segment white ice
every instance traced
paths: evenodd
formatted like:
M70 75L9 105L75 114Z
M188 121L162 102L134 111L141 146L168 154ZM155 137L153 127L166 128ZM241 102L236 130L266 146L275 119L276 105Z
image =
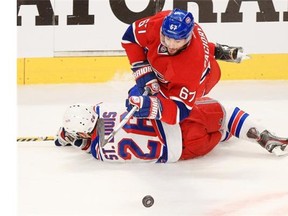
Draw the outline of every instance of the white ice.
M120 215L134 215L224 216L263 216L288 215L288 157L277 157L269 153L260 146L250 142L233 139L226 143L221 143L210 153L203 157L187 161L182 161L172 164L113 164L96 161L93 157L72 147L60 148L55 147L52 141L38 142L17 142L18 215L48 216ZM68 105L79 102L94 103L103 101L114 106L123 106L127 91L133 82L127 80L96 84L32 85L17 87L18 136L54 136L61 124L63 113ZM272 131L281 136L288 136L288 81L221 81L215 89L209 95L226 105L239 106ZM144 207L141 201L146 194L154 197L155 201L154 205L149 208Z

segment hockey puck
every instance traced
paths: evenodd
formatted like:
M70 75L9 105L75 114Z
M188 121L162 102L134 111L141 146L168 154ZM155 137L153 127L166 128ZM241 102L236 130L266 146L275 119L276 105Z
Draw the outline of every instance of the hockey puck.
M147 195L142 199L142 204L146 207L148 208L152 206L154 203L154 198L152 196L148 195Z

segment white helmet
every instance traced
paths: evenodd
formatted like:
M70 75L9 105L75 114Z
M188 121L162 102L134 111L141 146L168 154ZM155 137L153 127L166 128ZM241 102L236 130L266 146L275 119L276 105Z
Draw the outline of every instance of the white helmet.
M94 106L83 104L74 104L69 106L64 115L63 120L63 125L64 129L72 135L76 137L77 137L77 132L90 133L91 133L95 126L97 122L98 116L94 109Z

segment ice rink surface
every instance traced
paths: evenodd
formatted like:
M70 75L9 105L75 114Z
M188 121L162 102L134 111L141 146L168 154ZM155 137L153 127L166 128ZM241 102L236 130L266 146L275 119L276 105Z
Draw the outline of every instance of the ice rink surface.
M256 144L231 138L229 142L219 144L212 152L205 156L197 159L169 164L113 164L96 161L93 157L72 147L56 148L52 141L38 142L17 142L18 215L48 216L124 215L175 216L267 216L288 216L288 157L277 157L269 153ZM33 85L17 87L18 136L54 136L61 125L62 116L67 106L73 103L82 102L94 104L102 101L113 106L120 106L124 108L124 101L127 91L133 82L127 80L96 84ZM270 130L281 136L288 136L288 81L221 81L218 85L209 95L226 105L238 106L247 112ZM154 196L155 202L151 208L145 208L142 204L142 198L146 195Z

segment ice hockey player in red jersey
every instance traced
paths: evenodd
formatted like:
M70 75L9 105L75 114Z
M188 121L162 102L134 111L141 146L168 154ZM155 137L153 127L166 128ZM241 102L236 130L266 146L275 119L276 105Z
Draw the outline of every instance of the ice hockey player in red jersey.
M148 119L142 116L151 116L152 108L143 106L144 102L143 98L150 96L136 96L134 87L127 102L128 111L133 104L139 108L135 115L140 117L132 117L115 135L106 145L102 146L104 138L111 133L114 126L119 124L127 113L125 110L109 107L105 107L105 103L94 105L77 104L69 106L64 115L63 124L60 128L55 139L55 146L73 146L92 154L97 160L111 162L136 162L167 163L190 159L206 155L218 144L227 140L232 136L260 145L269 152L279 156L288 154L288 139L278 137L272 134L262 126L256 123L249 114L237 107L228 108L223 106L217 101L208 97L197 98L190 116L180 123L172 125L155 119Z
M131 24L127 29L122 38L122 46L125 50L129 60L137 86L143 94L145 85L151 88L152 94L156 94L164 109L161 117L161 121L171 124L178 123L188 117L196 99L204 95L208 94L219 80L221 72L218 64L216 60L223 60L233 62L241 62L243 51L242 47L230 47L226 45L216 44L209 42L203 30L194 20L193 15L189 12L178 9L172 11L162 11L153 16L140 19Z

